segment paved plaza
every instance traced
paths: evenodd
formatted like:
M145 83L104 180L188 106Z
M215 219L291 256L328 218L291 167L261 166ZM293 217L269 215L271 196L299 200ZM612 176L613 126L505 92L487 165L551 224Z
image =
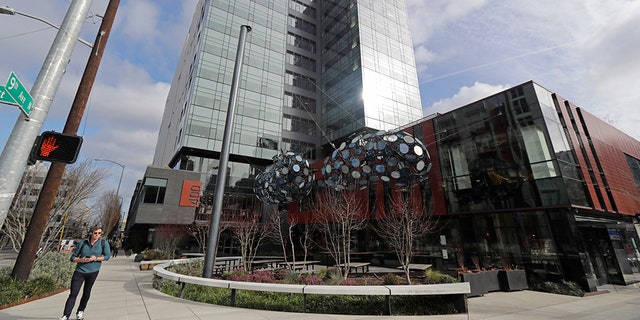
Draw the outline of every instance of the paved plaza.
M171 319L231 319L235 320L330 319L343 320L382 319L486 319L497 320L516 319L520 320L561 319L602 320L640 319L640 285L622 286L606 286L599 288L602 292L582 298L544 293L527 290L516 292L493 292L480 297L468 298L469 314L433 316L367 316L288 313L236 308L212 305L188 301L163 294L152 288L152 271L139 271L139 264L133 261L133 257L118 256L104 264L94 288L86 313L86 320L148 319L152 320ZM58 319L62 312L63 305L69 292L67 291L49 297L6 309L0 311L0 320L17 320Z

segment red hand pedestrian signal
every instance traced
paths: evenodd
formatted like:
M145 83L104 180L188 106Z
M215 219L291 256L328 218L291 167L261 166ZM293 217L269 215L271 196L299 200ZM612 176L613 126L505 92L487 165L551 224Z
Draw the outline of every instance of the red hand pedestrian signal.
M40 155L44 157L49 157L50 153L55 150L59 148L59 147L56 143L56 139L54 136L50 136L48 137L42 141L42 143L40 147Z
M68 163L73 163L76 161L83 139L79 136L60 133L49 131L45 131L39 138L33 153L35 159L44 161Z

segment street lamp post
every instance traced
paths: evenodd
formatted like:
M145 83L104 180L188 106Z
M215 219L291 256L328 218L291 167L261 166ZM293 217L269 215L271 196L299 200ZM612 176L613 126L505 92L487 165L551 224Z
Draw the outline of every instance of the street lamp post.
M61 26L58 26L42 18L25 13L17 11L9 6L4 6L6 7L0 7L0 14L16 15L21 15L44 23L54 28L59 30ZM78 37L77 41L91 48L93 47L93 45L87 41L83 39Z
M125 167L126 166L115 161L107 159L96 158L95 161L103 161L112 163L121 167L121 172L119 182L118 181L118 186L116 192L116 194L119 198L119 192L122 180Z

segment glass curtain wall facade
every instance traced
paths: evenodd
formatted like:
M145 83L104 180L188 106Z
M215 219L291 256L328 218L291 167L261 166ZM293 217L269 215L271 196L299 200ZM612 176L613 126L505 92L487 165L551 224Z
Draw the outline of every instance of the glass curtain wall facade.
M577 281L587 287L586 277L592 277L592 273L579 257L584 250L575 222L568 210L572 205L588 206L582 173L578 170L579 164L564 132L550 92L534 83L529 82L434 118L434 131L440 133L436 138L446 211L451 214L445 234L455 258L448 261L449 266L469 269L524 268L532 281L568 279Z
M282 151L295 151L311 161L325 157L323 146L365 128L373 130L390 129L421 118L422 114L415 64L408 24L405 0L382 1L286 0L202 0L198 4L167 99L153 162L154 166L201 172L204 189L204 207L198 212L207 213L215 184L241 24L248 25L253 29L247 34L232 137L224 209L254 207L258 205L253 189L255 176L273 163L272 158Z
M577 282L586 290L594 291L597 284L609 283L626 284L638 271L637 234L632 233L633 227L629 213L614 210L600 211L598 205L608 197L601 192L589 192L589 187L596 176L607 182L606 173L614 167L589 163L604 157L596 152L597 148L568 133L572 132L606 130L585 121L587 114L582 111L581 118L566 115L581 112L574 107L567 108L568 102L533 82L528 82L434 118L432 122L441 177L442 199L446 213L446 226L442 234L447 240L446 246L428 246L422 249L429 253L444 250L453 253L451 258L441 260L446 268L483 269L519 267L525 269L530 282L564 279ZM636 159L625 154L623 160L634 173ZM605 189L616 190L628 186L611 180ZM606 159L618 159L625 150L606 149L613 154ZM616 208L616 203L610 200L610 208ZM624 203L625 199L619 198L617 203ZM617 172L626 168L618 167Z
M408 21L405 1L371 1L331 0L320 1L324 14L321 42L322 48L322 84L323 94L321 98L322 126L332 141L366 128L389 130L422 118L422 114L414 55Z
M519 86L438 117L434 122L436 132L441 132L438 142L438 152L441 162L444 187L448 212L462 212L573 205L588 206L582 174L577 170L578 163L564 132L549 92L535 84Z

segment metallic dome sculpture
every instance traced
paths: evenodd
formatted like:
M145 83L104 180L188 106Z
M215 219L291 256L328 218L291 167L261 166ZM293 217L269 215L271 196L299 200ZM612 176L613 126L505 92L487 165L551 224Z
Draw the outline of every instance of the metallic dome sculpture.
M371 183L380 181L387 182L392 181L398 185L405 185L416 179L425 179L431 168L430 158L425 145L408 133L401 131L381 131L356 136L349 142L344 142L325 160L322 172L327 185L339 191L356 187L365 188Z
M288 203L301 196L308 195L311 191L313 180L313 174L308 162L301 156L293 152L286 152L273 157L274 164L265 171L256 176L256 184L254 190L256 195L260 201L273 204Z

